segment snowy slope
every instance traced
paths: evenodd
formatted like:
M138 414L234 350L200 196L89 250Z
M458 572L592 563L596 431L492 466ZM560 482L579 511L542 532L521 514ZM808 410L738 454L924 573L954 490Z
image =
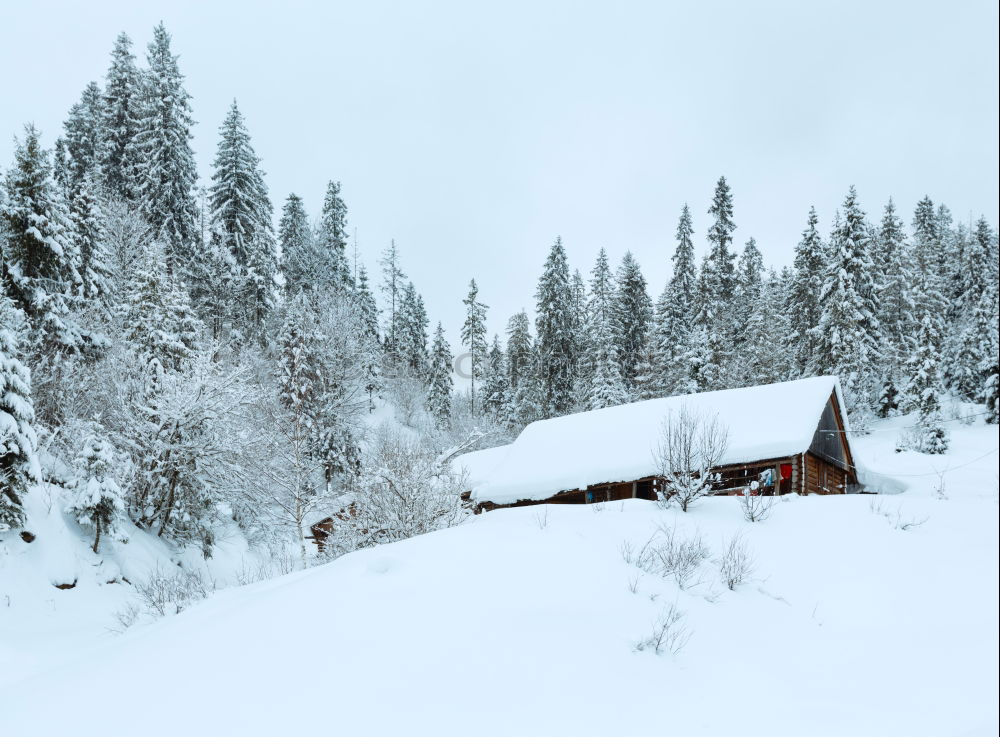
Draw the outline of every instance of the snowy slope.
M832 393L839 390L836 377L813 377L781 383L648 400L534 422L521 432L489 479L472 488L474 500L507 504L522 499L544 499L560 491L581 488L600 482L629 481L655 474L656 469L653 453L666 417L686 409L696 417L708 419L717 418L728 434L728 446L720 465L789 456L808 449L825 406Z
M603 505L535 507L494 511L449 530L354 554L315 569L220 594L182 614L78 650L71 662L0 689L4 734L289 735L317 729L341 734L526 735L556 734L947 735L994 734L997 721L998 615L996 427L953 429L954 453L942 458L892 453L895 432L876 433L856 443L856 452L879 471L906 469L908 488L899 496L786 497L763 524L747 525L732 498L712 498L685 515L638 500ZM731 534L742 529L758 561L754 580L731 592L719 583L712 560L702 566L703 583L686 589L627 564L619 551L624 541L639 545L661 523L702 535L716 557ZM692 639L677 656L634 651L634 642L647 636L664 606L674 603L684 614ZM950 465L947 499L937 498L935 469ZM904 532L899 521L927 521ZM2 624L0 639L11 637L11 621Z

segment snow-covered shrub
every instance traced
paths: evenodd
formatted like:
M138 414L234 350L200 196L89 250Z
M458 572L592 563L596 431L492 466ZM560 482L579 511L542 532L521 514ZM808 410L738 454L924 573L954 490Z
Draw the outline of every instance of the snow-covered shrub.
M741 533L737 533L729 541L719 562L719 571L722 582L731 590L735 590L736 586L746 582L753 573L755 566L754 559Z
M716 416L704 417L683 406L679 411L671 413L662 422L660 439L653 452L653 458L658 474L664 480L663 488L658 494L660 504L665 506L676 500L684 512L698 499L710 493L713 487L712 469L718 466L728 448L728 430L721 424Z
M179 613L195 602L208 598L216 589L215 582L204 577L199 571L179 568L172 571L164 571L158 568L147 580L136 584L135 588L140 605L146 614L158 617Z
M125 505L121 490L113 474L114 452L108 441L96 435L90 435L86 439L76 461L76 477L66 511L76 515L77 521L81 524L93 527L95 531L93 551L98 552L102 534L111 533L124 511Z
M690 640L690 633L683 622L685 615L677 608L676 604L672 604L662 611L655 623L651 634L635 644L635 650L640 651L651 650L657 655L669 652L673 655L677 655Z
M748 522L753 522L762 521L768 518L772 510L775 498L774 496L767 496L760 494L757 488L748 487L737 498L744 517Z
M464 488L464 480L440 454L409 434L383 425L371 437L360 475L352 484L352 503L330 542L334 554L378 544L400 540L456 524L469 513L461 506L460 495Z

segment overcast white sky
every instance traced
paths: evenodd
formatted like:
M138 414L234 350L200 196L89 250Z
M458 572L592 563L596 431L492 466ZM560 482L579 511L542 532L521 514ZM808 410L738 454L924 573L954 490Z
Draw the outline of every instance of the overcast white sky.
M424 295L433 322L441 319L455 343L468 279L475 277L490 308L490 329L500 331L514 310L533 307L535 284L548 247L561 233L574 266L588 273L598 248L606 246L615 262L630 248L641 262L655 299L665 281L680 205L690 202L700 251L705 250L706 211L717 176L726 175L734 190L738 245L753 235L770 263L789 264L810 204L818 207L824 228L852 182L868 212L876 216L891 194L909 222L914 203L926 193L962 218L984 214L996 224L998 204L998 22L996 1L944 2L458 2L64 2L0 0L0 162L10 164L13 137L27 120L36 122L50 147L68 110L88 80L103 80L114 38L123 29L134 39L141 62L155 22L165 21L193 98L196 154L207 178L221 120L233 97L238 98L265 169L277 212L289 191L302 195L315 215L328 179L339 179L370 270L392 236L401 247L404 269Z

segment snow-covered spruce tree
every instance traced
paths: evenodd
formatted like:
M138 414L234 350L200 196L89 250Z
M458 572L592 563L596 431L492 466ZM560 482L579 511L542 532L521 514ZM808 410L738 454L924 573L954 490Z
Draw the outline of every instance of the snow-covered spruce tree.
M278 238L282 255L281 269L284 277L284 285L286 296L293 297L303 292L312 290L314 286L313 282L318 256L303 200L297 195L293 193L288 196L283 207L278 230Z
M761 383L756 371L761 368L759 361L761 344L767 344L768 338L760 332L761 325L752 321L734 321L733 340L733 352L734 362L730 370L732 383L737 386L748 386ZM745 315L755 310L766 309L770 306L761 304L764 274L763 258L756 244L756 240L752 238L747 241L738 263L735 295L733 305L738 314Z
M34 410L32 401L30 372L21 361L17 326L24 322L24 317L10 299L0 292L0 531L19 527L24 521L23 498L31 485L41 479L37 455L37 436L34 424Z
M416 291L412 282L408 282L401 292L397 316L396 348L398 357L398 365L397 369L412 377L424 379L426 375L427 359L427 329L429 322L422 298Z
M786 380L795 374L794 358L784 348L791 330L787 311L784 304L783 288L792 281L791 272L783 272L780 276L771 270L760 286L748 312L741 311L745 316L743 332L746 338L740 345L740 352L736 357L741 383L745 385L768 384Z
M498 335L495 335L489 351L484 370L482 389L482 403L483 413L493 422L503 425L507 424L511 395L506 357Z
M619 330L624 330L623 317L620 312L629 296L620 293L612 279L605 250L601 249L591 274L590 299L588 307L587 378L585 405L590 410L623 404L629 400L629 394L621 373L620 353L624 348ZM628 254L622 268L635 263Z
M685 204L679 219L676 234L677 244L672 257L672 275L656 304L653 324L650 331L650 378L647 383L650 396L664 396L679 393L678 386L686 383L679 366L679 358L683 352L694 323L698 301L698 278L692 237L693 229L689 207Z
M864 213L858 204L856 191L852 185L843 205L842 219L837 222L831 237L829 262L820 296L821 320L815 330L817 341L812 373L838 375L844 390L847 408L860 428L873 412L876 400L875 376L880 330L874 272L871 256L871 237Z
M167 269L172 272L176 267L185 266L196 259L195 246L198 240L198 217L195 194L197 172L190 142L192 121L189 95L184 88L176 57L170 49L170 36L161 22L154 29L153 41L149 45L147 54L148 68L144 75L137 133L129 143L131 159L140 163L135 183L135 193L141 212L165 247Z
M517 391L523 378L533 370L535 352L532 337L530 331L530 323L527 313L523 310L513 315L508 321L507 328L507 364L509 383L512 393Z
M100 182L101 155L106 135L104 128L103 96L100 87L94 82L90 82L83 91L80 101L72 106L64 126L65 154L67 198L73 198L88 175L95 175Z
M71 498L65 511L75 515L80 524L94 527L95 533L93 551L98 554L102 535L112 532L118 520L124 514L125 506L122 492L113 474L114 460L112 447L103 437L89 434L76 460L76 474Z
M825 247L817 229L818 217L815 208L811 206L807 221L807 225L795 250L794 273L789 301L791 335L794 342L797 370L803 376L816 364L816 337L815 329L819 323L821 313L819 300L825 278L827 255Z
M388 307L385 326L383 332L387 357L393 362L398 361L399 355L398 349L400 321L400 310L406 277L400 266L400 255L394 240L391 240L389 246L383 253L379 263L382 268L382 281L380 288Z
M619 363L616 358L615 342L611 324L605 322L596 326L596 332L593 336L593 344L595 368L592 375L587 400L587 409L593 410L627 403L630 399L630 393L626 388L620 373Z
M184 362L194 357L198 348L201 327L188 300L186 289L174 278L167 275L162 251L154 246L137 266L128 295L124 323L124 337L128 344L148 361L155 359L165 370L180 370Z
M557 238L552 247L546 260L536 293L536 324L538 363L543 394L542 400L544 416L555 417L571 411L573 405L576 362L576 318L568 264L561 238Z
M707 362L700 373L708 382L707 389L722 389L730 384L729 369L731 364L734 323L732 308L736 283L734 262L736 255L730 249L734 231L732 194L724 176L720 177L708 213L714 218L707 235L712 247L703 262L699 282L699 310L698 321L705 330L707 337Z
M893 413L897 407L899 390L903 380L901 375L902 367L913 349L912 322L913 301L908 284L911 277L909 270L909 261L902 222L896 214L894 203L891 198L885 208L877 236L874 242L873 265L876 273L882 331L882 355L879 362L880 386L878 404L878 416L886 417Z
M339 181L329 181L327 188L319 223L315 237L316 250L319 260L315 267L314 278L317 290L322 291L330 290L343 293L353 290L353 279L347 256L347 208L341 196L341 185Z
M587 328L588 320L587 314L588 308L587 286L582 274L579 269L574 269L570 277L571 312L572 318L572 331L574 350L573 399L573 410L578 409L582 404L587 385L584 381L583 372L580 367L584 364L583 357L589 349L590 340Z
M921 452L932 454L944 453L948 447L948 433L941 421L941 407L940 398L942 394L938 348L939 339L935 332L937 328L936 322L926 313L920 322L916 340L916 349L909 362L910 384L906 390L912 406L918 414L917 426L913 429L910 441L915 449Z
M445 429L449 427L451 416L451 395L453 386L452 371L452 357L450 347L445 338L442 326L439 321L434 334L430 357L428 377L427 408L439 429Z
M109 194L119 199L130 200L133 196L139 162L134 157L136 150L132 143L139 129L142 81L132 50L132 42L127 34L121 33L117 38L111 54L112 59L106 77L102 110L104 140L100 153L100 163L103 182Z
M212 235L216 247L228 250L237 268L237 299L240 305L235 311L247 333L263 338L263 325L274 306L277 287L277 252L272 223L273 210L260 166L260 161L253 149L243 117L234 101L220 129L220 139L215 159L209 205L211 209Z
M369 286L367 273L364 266L360 266L357 273L354 298L361 330L361 340L364 382L364 390L368 397L368 409L370 413L375 409L374 398L382 391L383 383L381 368L383 355L378 332L378 308Z
M465 318L461 332L461 336L463 347L467 348L469 353L470 399L470 410L472 415L476 416L476 379L483 379L488 350L486 339L486 327L485 323L488 306L478 300L478 287L474 279L470 281L468 294L462 302L465 307Z
M78 257L68 232L68 216L63 199L53 179L48 154L42 149L36 129L29 125L25 130L24 140L16 144L14 165L8 170L4 185L4 197L0 199L0 216L6 235L2 250L2 287L28 318L32 328L29 340L31 350L43 352L50 360L56 352L70 352L82 349L88 341L71 314L68 300L73 290L79 286Z
M652 303L647 291L646 282L638 263L630 252L626 252L616 274L612 326L614 342L614 357L618 361L622 380L627 393L631 395L635 388L637 370L647 338L653 313Z
M589 404L588 398L594 373L596 369L596 349L595 337L598 326L612 323L615 306L615 292L613 279L606 250L601 248L590 273L589 290L580 345L578 346L579 358L577 369L577 379L584 387L584 404ZM617 353L613 358L617 362Z
M69 222L69 236L73 244L72 249L79 257L80 296L86 305L101 312L108 308L111 296L111 268L104 226L104 218L98 195L100 184L95 170L90 170L77 188L70 205Z
M913 318L908 326L909 334L915 334L923 315L929 315L935 323L934 332L938 340L943 339L945 332L945 316L947 312L947 304L942 290L943 280L940 268L942 241L938 218L932 201L926 196L916 205L912 226L912 244L909 250L911 260L910 299L913 305L912 314Z

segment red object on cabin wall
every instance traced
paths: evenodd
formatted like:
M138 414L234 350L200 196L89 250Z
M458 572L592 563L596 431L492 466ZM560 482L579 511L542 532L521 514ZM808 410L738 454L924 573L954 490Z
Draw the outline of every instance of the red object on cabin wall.
M791 478L792 472L792 464L780 464L780 474L781 480L786 480Z

